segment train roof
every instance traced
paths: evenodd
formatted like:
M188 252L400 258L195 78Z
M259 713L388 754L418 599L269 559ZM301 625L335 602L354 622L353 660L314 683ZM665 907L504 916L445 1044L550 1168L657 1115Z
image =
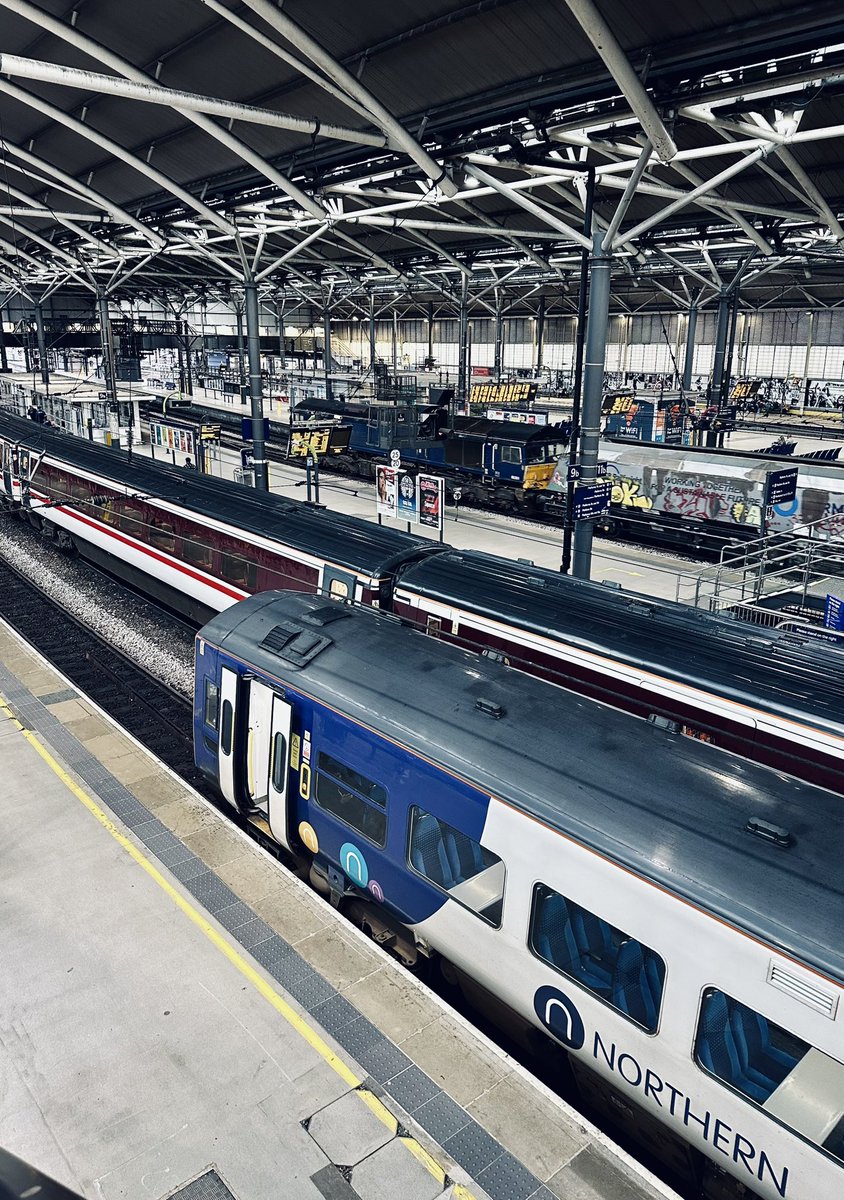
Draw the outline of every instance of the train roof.
M779 457L736 451L684 446L674 446L655 443L602 438L599 451L600 458L611 464L610 476L625 466L650 467L689 474L703 474L707 478L741 479L764 483L770 472L790 467L798 467L798 487L813 486L825 487L835 492L844 492L844 464L833 461L796 456ZM564 478L568 460L561 457L558 467Z
M413 565L402 573L399 589L406 586L451 608L463 607L495 622L505 624L670 678L692 687L714 687L720 695L803 723L808 713L817 728L839 735L844 711L844 650L785 633L712 614L671 601L614 590L552 571L474 551L450 551Z
M216 616L198 636L251 666L302 691L462 777L488 793L840 981L844 981L842 877L840 855L844 810L840 797L701 743L693 741L408 629L389 616L295 593L275 592L252 597ZM791 831L792 843L786 850L745 831L751 817ZM290 629L301 631L278 652Z
M437 542L338 513L312 507L301 502L137 455L130 462L125 452L52 431L29 420L0 411L0 435L47 454L50 461L57 462L126 487L142 495L176 504L192 513L235 526L238 530L275 540L340 565L374 576L393 570L400 563L442 549Z
M568 440L560 424L538 425L512 421L497 421L486 418L469 416L454 418L452 436L459 437L473 437L488 440L526 443L535 441L542 442L558 442Z

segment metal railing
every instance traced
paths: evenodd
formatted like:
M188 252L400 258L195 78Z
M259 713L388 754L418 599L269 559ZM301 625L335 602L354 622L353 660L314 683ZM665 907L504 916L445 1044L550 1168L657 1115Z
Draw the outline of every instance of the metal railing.
M773 625L786 614L805 619L818 615L818 607L809 603L813 598L817 601L832 587L840 587L844 581L844 517L844 513L825 517L813 523L801 526L799 532L772 533L737 547L724 547L719 563L683 580L678 589L678 600L714 612L731 611L744 619Z

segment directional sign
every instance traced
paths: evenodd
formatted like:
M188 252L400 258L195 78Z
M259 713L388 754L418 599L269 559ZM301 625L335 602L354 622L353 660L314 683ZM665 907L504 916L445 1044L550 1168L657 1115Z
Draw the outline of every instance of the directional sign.
M575 488L572 514L574 521L595 519L609 508L612 491L612 485L609 481L594 484L580 485Z
M798 475L798 467L790 467L781 470L773 471L768 474L766 488L766 505L775 505L790 503L795 500Z
M566 477L568 482L572 482L580 479L583 471L582 467L578 465L569 464L567 468ZM607 473L607 462L598 462L595 466L595 473L598 478L606 477Z
M824 624L826 628L840 631L844 630L844 600L832 594L827 594L825 603Z
M241 417L241 436L243 440L248 441L253 440L253 419L250 417ZM270 427L269 417L263 417L263 436L265 441L269 441Z

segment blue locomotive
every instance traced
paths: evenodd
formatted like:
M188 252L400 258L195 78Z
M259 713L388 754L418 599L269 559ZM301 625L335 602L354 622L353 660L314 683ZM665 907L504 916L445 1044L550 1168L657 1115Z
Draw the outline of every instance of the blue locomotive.
M711 1200L744 1197L838 1200L844 1186L844 982L839 848L844 818L840 798L681 735L668 721L643 722L407 628L392 616L302 594L264 593L218 614L197 636L194 740L197 764L231 806L306 866L316 887L407 962L441 959L465 989L494 1000L507 1021L566 1050L580 1089L685 1175L689 1192Z

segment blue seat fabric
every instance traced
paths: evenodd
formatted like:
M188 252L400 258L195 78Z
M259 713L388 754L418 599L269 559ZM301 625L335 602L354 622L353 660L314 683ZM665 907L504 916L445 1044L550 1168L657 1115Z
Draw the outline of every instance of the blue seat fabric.
M538 953L550 963L589 989L603 996L609 996L612 976L610 968L600 957L600 950L612 942L610 926L553 892L541 900L534 931L534 946ZM594 941L589 941L590 931Z
M611 1000L616 1007L651 1033L656 1030L664 979L664 964L657 956L634 939L627 939L619 949L613 974Z
M716 991L708 996L703 1007L697 1049L698 1058L708 1070L758 1103L763 1104L794 1067L799 1058L772 1045L767 1021L758 1013Z
M415 820L412 837L411 852L411 861L417 870L433 882L446 889L453 887L456 882L448 855L439 821L432 814L420 813Z

